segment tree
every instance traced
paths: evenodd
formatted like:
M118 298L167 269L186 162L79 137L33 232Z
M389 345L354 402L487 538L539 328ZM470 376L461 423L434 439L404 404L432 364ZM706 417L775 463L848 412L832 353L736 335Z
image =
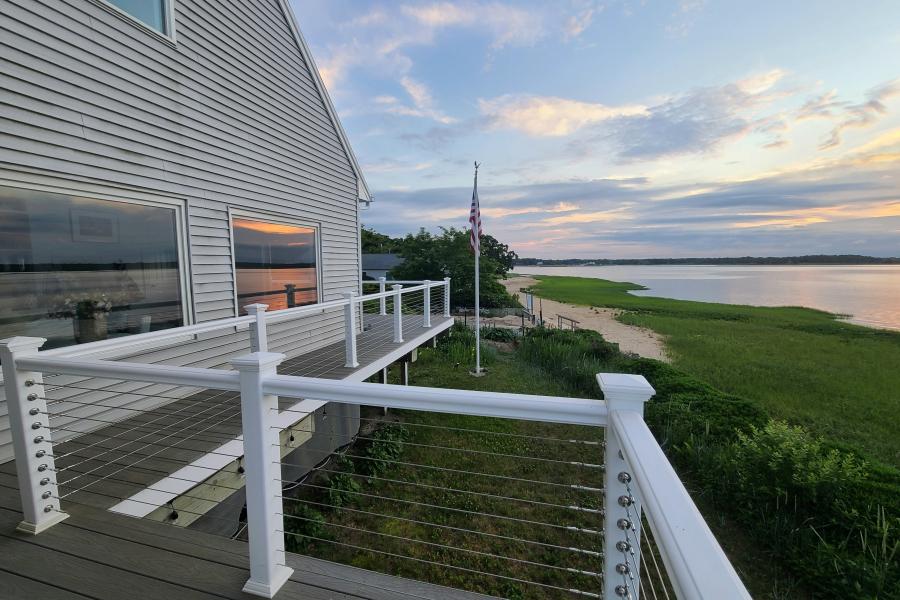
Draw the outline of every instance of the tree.
M400 240L391 237L377 232L372 229L363 226L361 230L361 251L365 254L374 254L393 253L397 252L399 248Z
M451 304L455 307L474 307L474 281L475 261L470 247L468 231L454 228L441 228L441 234L434 235L421 228L417 234L409 234L400 241L399 253L404 259L403 263L391 270L391 278L406 280L440 280L447 276L451 278ZM480 260L480 305L485 308L510 307L517 304L500 282L511 269L516 256L508 247L489 235L482 235L482 254Z

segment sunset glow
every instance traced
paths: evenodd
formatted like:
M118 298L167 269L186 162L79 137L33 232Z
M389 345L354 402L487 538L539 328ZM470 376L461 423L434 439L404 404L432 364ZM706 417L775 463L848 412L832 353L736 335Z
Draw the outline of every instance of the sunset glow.
M392 235L441 226L465 227L474 159L482 163L479 185L485 230L520 252L555 257L709 256L722 254L857 253L900 256L898 200L900 196L900 61L900 4L884 0L868 3L865 10L840 2L792 3L651 2L568 0L561 2L351 2L347 0L295 1L295 7L377 200L363 218L365 224Z

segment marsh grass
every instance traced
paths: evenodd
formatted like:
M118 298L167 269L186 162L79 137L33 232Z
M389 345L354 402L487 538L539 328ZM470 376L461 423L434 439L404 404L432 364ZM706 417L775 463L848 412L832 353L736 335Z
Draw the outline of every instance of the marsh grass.
M651 329L663 335L675 366L718 389L756 402L772 417L804 425L814 432L838 442L850 444L876 459L898 468L900 461L900 333L857 326L837 320L835 314L799 307L754 307L635 296L627 292L643 288L634 284L576 277L540 277L535 289L542 296L563 302L626 309L620 321Z

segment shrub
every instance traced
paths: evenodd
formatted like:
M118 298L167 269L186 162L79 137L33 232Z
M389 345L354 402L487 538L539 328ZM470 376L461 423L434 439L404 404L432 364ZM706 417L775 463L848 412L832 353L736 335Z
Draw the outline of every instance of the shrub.
M624 355L594 332L535 329L527 334L519 349L519 357L553 376L579 394L597 397L600 393L595 380L596 372L627 372L645 375L657 392L646 406L646 422L682 476L745 527L747 532L783 562L819 598L900 598L900 534L900 471L864 459L856 449L814 436L803 428L769 420L766 412L752 402L720 391L662 362Z
M288 532L297 535L285 535L286 550L290 552L306 552L309 546L318 540L310 538L328 539L329 533L324 516L317 510L302 502L290 502L286 504L287 516L285 520L285 526Z
M483 339L508 343L517 341L520 336L516 329L489 327L481 327L481 338Z

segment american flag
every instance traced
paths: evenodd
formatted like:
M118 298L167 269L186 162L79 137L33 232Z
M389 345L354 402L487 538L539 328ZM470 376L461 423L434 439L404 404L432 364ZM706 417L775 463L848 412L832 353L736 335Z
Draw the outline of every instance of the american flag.
M470 244L474 253L478 254L480 251L480 238L482 234L482 227L479 202L477 190L477 170L479 165L476 162L475 169L475 179L469 219L471 226Z

